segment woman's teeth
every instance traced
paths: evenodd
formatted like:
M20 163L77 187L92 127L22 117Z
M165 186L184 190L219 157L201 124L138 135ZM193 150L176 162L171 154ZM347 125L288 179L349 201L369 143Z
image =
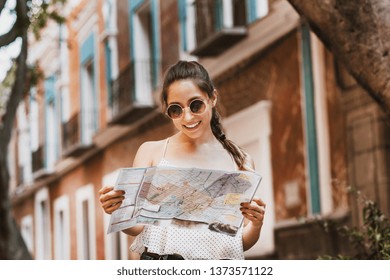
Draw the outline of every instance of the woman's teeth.
M195 123L191 125L183 125L187 128L191 128L189 129L194 128L201 122L196 122L198 123Z

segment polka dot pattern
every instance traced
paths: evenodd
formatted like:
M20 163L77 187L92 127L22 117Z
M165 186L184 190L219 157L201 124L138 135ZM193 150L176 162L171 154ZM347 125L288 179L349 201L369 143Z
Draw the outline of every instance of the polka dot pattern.
M198 260L207 259L244 259L242 241L242 228L240 228L235 237L207 230L190 229L174 226L161 226L147 225L142 233L138 235L134 242L131 246L131 250L142 254L146 246L149 252L155 253L161 255L177 253L181 255L186 259Z

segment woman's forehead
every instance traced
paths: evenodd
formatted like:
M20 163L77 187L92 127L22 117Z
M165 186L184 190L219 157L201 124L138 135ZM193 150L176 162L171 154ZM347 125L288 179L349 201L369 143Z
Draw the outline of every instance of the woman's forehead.
M201 91L201 89L191 80L188 79L184 80L179 80L172 83L169 87L167 93L167 103L186 103L191 100L198 98L206 98L207 94Z

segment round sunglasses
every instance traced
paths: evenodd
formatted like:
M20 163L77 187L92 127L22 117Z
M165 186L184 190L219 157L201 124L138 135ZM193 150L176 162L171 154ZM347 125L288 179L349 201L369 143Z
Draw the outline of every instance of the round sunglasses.
M200 99L196 99L192 101L191 101L188 107L190 110L192 114L197 115L204 113L206 109L206 102ZM172 104L167 107L166 111L166 115L170 117L172 119L176 119L182 117L183 113L186 108L184 108L178 104Z

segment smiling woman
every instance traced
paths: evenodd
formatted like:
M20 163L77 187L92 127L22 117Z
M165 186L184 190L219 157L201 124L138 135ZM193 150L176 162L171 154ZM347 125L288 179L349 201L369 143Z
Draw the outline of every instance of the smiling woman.
M196 61L180 61L170 67L166 73L162 89L161 99L163 111L172 121L179 132L163 140L146 142L140 146L134 160L133 167L168 166L185 168L187 167L209 169L217 169L229 171L240 170L254 171L253 162L246 152L226 138L216 107L218 94L205 68ZM240 209L244 218L244 224L235 236L230 236L211 231L196 230L196 225L190 227L178 221L181 226L173 226L165 227L153 225L137 225L123 231L129 235L137 236L131 247L132 251L138 253L142 259L244 259L243 252L253 246L259 238L263 222L265 204L260 198L254 198L251 203L242 203ZM121 206L124 193L109 186L105 186L99 191L101 204L105 212L110 214Z

